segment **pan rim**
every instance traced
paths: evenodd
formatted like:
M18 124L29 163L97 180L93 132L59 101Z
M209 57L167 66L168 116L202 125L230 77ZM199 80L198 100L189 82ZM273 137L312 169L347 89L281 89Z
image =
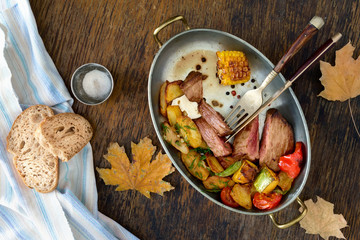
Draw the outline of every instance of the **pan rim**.
M295 191L292 197L288 199L277 207L268 211L254 212L230 207L213 198L207 194L200 188L189 178L182 171L168 150L158 128L152 105L153 104L151 96L152 91L152 75L157 61L161 54L172 41L184 35L201 32L210 32L224 35L241 43L255 52L260 56L274 69L274 64L263 54L253 46L244 40L229 33L213 29L197 28L184 31L175 35L165 42L156 54L151 65L148 80L148 100L150 113L153 125L157 136L165 152L169 157L173 164L181 175L185 178L188 183L209 200L218 205L234 212L249 215L255 215L259 216L264 215L268 215L280 211L293 203L302 191L307 181L311 165L311 145L307 123L300 104L296 96L291 87L288 89L293 99L298 110L305 133L305 137L307 148L306 156L307 156L305 167L304 171L305 171L304 177L299 187ZM281 81L285 84L285 78L280 74Z

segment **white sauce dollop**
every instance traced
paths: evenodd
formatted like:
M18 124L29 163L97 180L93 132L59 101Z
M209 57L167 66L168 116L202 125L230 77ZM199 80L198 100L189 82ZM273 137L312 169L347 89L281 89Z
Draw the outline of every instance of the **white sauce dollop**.
M107 74L101 71L95 69L85 74L82 84L84 90L87 95L95 99L101 99L107 96L111 90L111 81Z
M195 119L201 117L201 115L198 110L198 105L196 102L192 102L188 100L188 98L184 95L182 96L177 98L172 101L172 105L177 105L180 107L181 111L185 111L187 114L191 119Z

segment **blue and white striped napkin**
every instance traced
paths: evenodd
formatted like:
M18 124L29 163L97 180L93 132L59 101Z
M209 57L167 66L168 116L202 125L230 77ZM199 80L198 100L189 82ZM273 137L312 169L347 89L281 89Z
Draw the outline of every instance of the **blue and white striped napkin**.
M20 178L12 162L13 156L6 151L6 137L16 117L27 107L36 104L44 104L52 107L55 112L71 112L72 99L66 88L62 79L48 54L38 33L36 23L28 1L2 0L0 16L0 239L37 239L58 239L62 240L79 239L138 239L114 221L100 213L97 208L97 195L91 146L89 144L69 162L60 162L60 169L59 183L57 189L50 193L42 194L26 187Z

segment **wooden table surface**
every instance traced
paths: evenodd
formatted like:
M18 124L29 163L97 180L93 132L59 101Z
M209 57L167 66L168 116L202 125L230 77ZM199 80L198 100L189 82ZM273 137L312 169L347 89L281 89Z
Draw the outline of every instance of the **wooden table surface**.
M110 142L116 141L130 150L130 141L138 142L142 137L149 136L157 147L161 148L152 125L147 100L147 85L150 66L158 49L152 35L155 28L168 18L179 14L184 15L192 28L209 28L224 31L240 37L258 49L274 63L278 61L307 23L315 14L324 18L325 24L318 34L306 45L284 69L283 76L289 76L318 47L336 32L341 32L343 37L323 59L333 63L335 56L334 52L350 40L357 48L354 54L359 55L360 43L360 5L355 1L303 1L177 1L159 0L155 1L79 0L56 1L48 0L30 0L40 34L49 53L69 90L71 76L75 69L84 63L93 62L105 65L113 74L115 85L113 93L109 100L98 106L87 106L75 100L73 107L75 112L87 118L96 129L92 142L95 167L110 167L103 157ZM320 239L318 235L308 235L298 224L284 231L275 228L268 216L250 216L233 213L211 202L198 192L176 171L165 179L175 186L175 190L165 193L164 197L153 194L150 200L135 191L115 192L115 187L105 185L96 172L99 210L122 225L141 239ZM293 87L306 117L312 144L312 162L309 177L300 197L304 200L318 196L335 204L335 213L342 213L350 226L341 230L348 239L360 239L360 190L359 138L353 126L347 102L330 102L317 96L323 88L319 80L321 74L318 64L302 77ZM275 215L281 223L297 216L298 205L294 202L289 208ZM182 23L176 23L162 32L160 38L166 40L183 30ZM360 124L360 97L350 100L356 123Z

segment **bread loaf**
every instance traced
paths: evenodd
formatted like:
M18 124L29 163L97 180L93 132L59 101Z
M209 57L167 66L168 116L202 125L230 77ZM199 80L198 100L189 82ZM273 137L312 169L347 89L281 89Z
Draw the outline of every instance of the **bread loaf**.
M58 158L41 146L34 136L35 131L43 120L47 117L50 117L54 115L53 111L48 107L44 105L35 105L30 107L21 113L14 122L12 127L7 137L7 150L15 155L13 159L14 164L24 182L28 187L33 188L40 192L50 192L56 188L58 181Z
M93 134L92 128L89 122L83 117L77 114L71 113L62 113L47 118L39 125L35 132L35 136L39 142L44 148L48 150L54 155L58 157L63 161L68 161L84 147L90 140Z

